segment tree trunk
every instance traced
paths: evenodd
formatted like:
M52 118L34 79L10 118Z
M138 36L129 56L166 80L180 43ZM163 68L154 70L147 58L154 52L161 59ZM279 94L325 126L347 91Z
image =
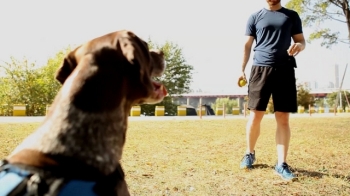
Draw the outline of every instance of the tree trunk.
M343 11L346 19L348 30L348 38L349 40L348 40L350 44L350 12L349 4L349 0L343 0L342 3Z

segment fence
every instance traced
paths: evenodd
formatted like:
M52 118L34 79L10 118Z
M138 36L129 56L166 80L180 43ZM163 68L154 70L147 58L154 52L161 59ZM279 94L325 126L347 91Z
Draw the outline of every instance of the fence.
M304 114L315 115L323 113L334 113L335 116L338 113L350 113L350 109L348 106L344 109L340 108L341 107L335 108L328 108L320 107L316 108L309 105L309 110L305 110L304 106L299 106L297 112L299 114ZM0 116L27 116L26 112L27 108L25 104L15 104L12 106L4 104L0 106ZM215 108L215 114L216 116L237 115L241 115L245 116L249 115L249 111L247 108L246 104L245 104L241 114L238 107L233 107L231 113L227 114L225 110L225 105L221 105ZM130 116L136 117L137 116L142 116L141 111L141 106L133 106L130 111ZM163 106L155 106L155 116L164 116L166 112L166 108ZM187 116L186 107L182 106L177 106L177 116ZM197 115L201 118L203 116L208 115L204 106L196 108ZM51 105L46 105L46 116L48 113ZM265 114L269 114L274 113L267 109Z

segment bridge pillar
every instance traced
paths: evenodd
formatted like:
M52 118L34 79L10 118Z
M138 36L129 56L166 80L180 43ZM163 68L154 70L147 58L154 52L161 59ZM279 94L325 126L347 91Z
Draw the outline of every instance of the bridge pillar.
M240 113L242 113L242 111L244 108L244 97L239 97L237 98L237 102L239 109Z

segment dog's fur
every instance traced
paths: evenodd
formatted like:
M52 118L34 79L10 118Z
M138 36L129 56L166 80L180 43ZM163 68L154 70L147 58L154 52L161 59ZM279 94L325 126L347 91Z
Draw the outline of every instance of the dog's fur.
M159 83L153 82L152 77L161 76L165 68L163 52L149 50L147 43L130 31L123 30L111 33L94 39L78 47L67 55L56 74L56 79L63 85L56 97L47 116L42 125L11 153L7 160L11 163L27 165L41 168L52 165L59 167L68 161L76 161L93 168L105 176L111 175L119 166L125 141L129 111L133 105L143 103L156 103L161 101L166 94L165 88ZM129 195L125 181L123 180L115 186L116 188L115 195Z

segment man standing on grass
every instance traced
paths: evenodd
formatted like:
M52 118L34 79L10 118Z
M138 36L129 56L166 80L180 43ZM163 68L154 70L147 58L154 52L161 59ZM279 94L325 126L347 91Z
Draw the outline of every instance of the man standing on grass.
M295 177L290 170L286 160L290 138L289 113L297 112L297 97L295 73L296 62L294 57L305 48L305 40L303 34L301 20L297 12L285 8L281 6L280 0L266 0L268 6L251 15L247 23L246 33L247 39L244 48L244 57L242 67L242 75L239 79L246 79L245 73L245 69L250 57L251 49L255 39L256 45L254 49L254 60L249 80L248 91L248 108L250 111L250 116L246 127L247 151L241 162L240 167L251 169L255 159L255 146L260 133L260 124L266 110L270 96L272 95L275 113L275 118L277 123L276 140L278 161L275 167L275 171L285 180L291 180ZM294 43L291 44L291 37Z

